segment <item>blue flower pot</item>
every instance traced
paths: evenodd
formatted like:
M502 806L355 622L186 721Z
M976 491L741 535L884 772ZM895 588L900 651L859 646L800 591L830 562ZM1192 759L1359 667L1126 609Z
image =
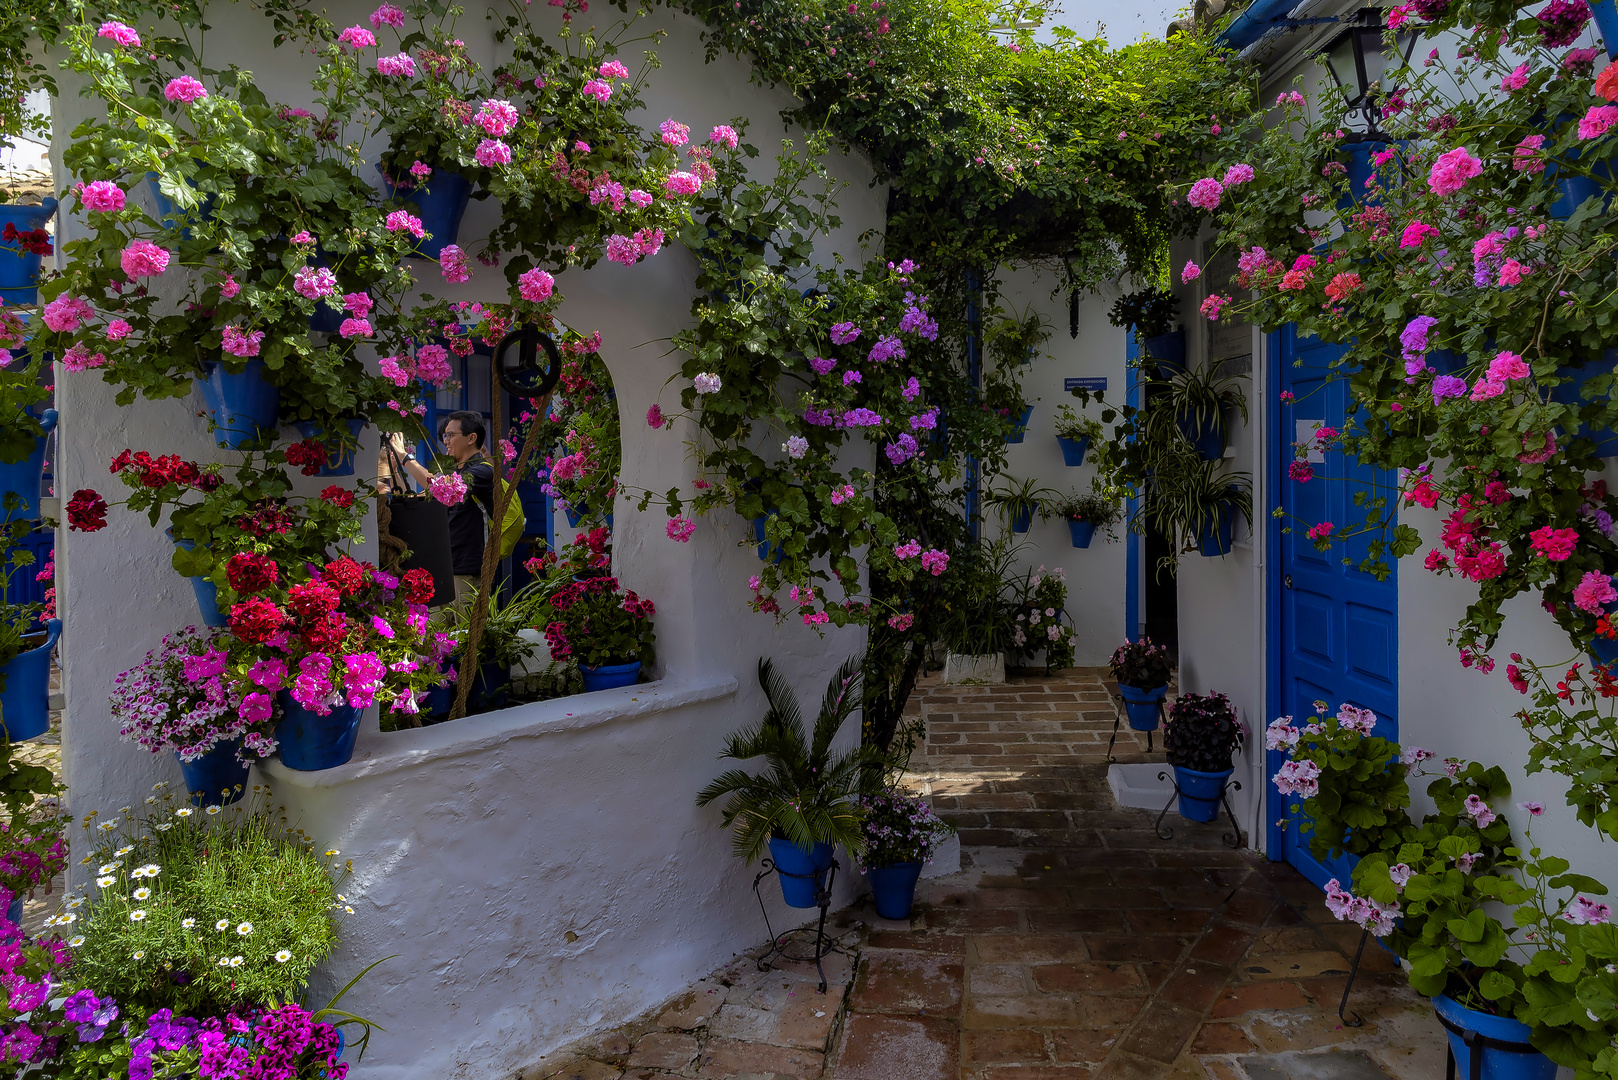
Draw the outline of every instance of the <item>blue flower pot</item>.
M43 735L49 728L49 686L51 653L59 638L62 624L58 618L47 621L47 630L44 641L17 656L0 670L5 675L5 687L0 693L0 723L10 741L15 742ZM23 639L33 645L38 635Z
M1604 351L1602 360L1585 367L1564 366L1557 370L1556 375L1568 381L1550 389L1550 401L1577 407L1587 403L1581 392L1584 384L1598 375L1611 374L1618 363L1618 348ZM1618 434L1609 429L1592 429L1581 421L1571 438L1587 438L1593 440L1595 456L1605 458L1618 456ZM1605 404L1610 398L1610 393L1592 395L1587 402L1595 404Z
M1078 520L1068 519L1072 544L1073 548L1088 548L1095 532L1096 526L1094 522L1086 520Z
M1141 348L1142 352L1172 367L1184 368L1186 356L1186 340L1184 328L1169 333L1145 339Z
M322 466L317 475L322 476L346 476L354 474L354 463L359 433L367 425L365 420L355 418L344 421L348 431L347 439L333 438L324 442L328 452L327 464ZM321 433L319 425L311 421L299 421L294 426L303 439L318 439Z
M179 753L175 752L193 806L230 805L240 800L246 792L250 766L239 762L238 753L244 743L241 738L228 741L221 741L204 754L190 761L181 760Z
M399 189L384 175L384 184L389 198L415 204L420 219L428 237L419 241L413 256L432 259L439 258L444 247L456 242L461 221L468 206L471 188L470 182L461 174L436 166L426 181L411 188Z
M753 533L757 544L757 554L761 561L777 563L781 561L783 554L779 546L770 542L766 539L767 527L767 518L762 516L753 519L752 524Z
M1211 822L1218 816L1222 794L1226 782L1233 772L1233 768L1218 773L1203 772L1174 765L1174 771L1179 791L1179 812L1185 819L1201 822Z
M173 201L161 192L159 185L159 175L153 171L148 171L146 175L147 186L153 198L159 219L164 228L172 231L177 229L182 240L191 240L192 233L190 227L182 224L187 215L177 210ZM211 220L214 203L214 196L210 194L201 200L198 207L189 213L199 221ZM193 180L187 179L188 185L195 189L196 185Z
M833 859L833 846L828 843L816 843L811 851L807 851L783 837L771 836L768 841L770 856L777 869L784 900L791 907L808 908L817 906L817 893L824 885L825 875Z
M0 463L0 496L5 492L14 493L21 502L17 510L0 512L0 517L12 520L32 520L40 517L40 494L47 438L42 434L36 439L35 448L27 458L20 462L8 464ZM59 416L55 409L46 409L41 418L41 425L47 434L55 428Z
M1033 515L1033 508L1024 508L1016 513L1012 519L1011 525L1013 533L1027 533L1031 527Z
M570 528L577 529L586 512L585 508L577 508L569 504L564 511L567 520Z
M263 360L248 359L244 372L232 374L219 362L204 363L202 393L215 426L216 443L221 447L242 448L265 438L273 438L277 431L280 388L265 381Z
M593 667L580 663L579 668L586 692L636 685L642 666L640 660L631 663Z
M1228 503L1218 503L1215 509L1214 519L1207 524L1197 538L1199 552L1203 557L1216 557L1228 554L1231 549L1233 540L1234 508Z
M0 304L11 306L36 304L38 297L38 282L40 278L43 256L25 252L12 246L0 244ZM27 206L11 204L0 206L0 230L8 223L25 232L41 228L55 213L58 203L55 198L45 198L40 206Z
M1177 416L1175 420L1176 426L1184 437L1204 460L1213 461L1223 457L1225 449L1225 433L1221 423L1213 417L1197 417Z
M1156 730L1160 722L1162 702L1166 700L1166 684L1155 688L1145 689L1124 685L1119 686L1120 695L1125 703L1126 715L1129 725L1133 730L1144 731Z
M27 942L28 938L21 928L21 921L23 917L23 898L19 895L10 901L6 910L6 919L17 927L16 931L0 937L0 943Z
M1072 467L1081 466L1087 453L1090 441L1088 437L1077 439L1057 436L1060 445L1065 465Z
M509 666L483 662L479 667L474 678L468 702L469 711L486 712L505 707L509 698L511 680Z
M1468 1046L1466 1037L1452 1029L1478 1033L1491 1040L1517 1044L1521 1051L1482 1046L1477 1049L1481 1056L1481 1080L1554 1080L1558 1065L1529 1045L1531 1028L1513 1018L1494 1015L1466 1008L1447 996L1440 995L1431 1000L1444 1027L1456 1062L1456 1077L1467 1078L1472 1077L1472 1047Z
M277 696L284 715L275 728L280 760L289 768L300 771L317 771L343 765L351 759L357 737L362 710L357 707L342 705L333 706L329 714L322 716L300 706L287 691L280 691Z
M871 885L876 912L882 919L903 920L910 917L913 905L915 891L923 865L919 860L879 867L872 867L867 870L867 877Z
M1020 418L1006 438L1007 444L1021 444L1024 440L1034 406L1030 405L1023 410Z
M1599 0L1591 5L1593 17L1610 58L1618 58L1618 4L1613 0Z
M193 590L203 625L210 627L228 627L228 613L219 610L217 595L217 586L211 577L203 576L192 576L187 578ZM180 547L188 551L194 550L194 543L187 539L173 539L172 530L165 530L167 534Z

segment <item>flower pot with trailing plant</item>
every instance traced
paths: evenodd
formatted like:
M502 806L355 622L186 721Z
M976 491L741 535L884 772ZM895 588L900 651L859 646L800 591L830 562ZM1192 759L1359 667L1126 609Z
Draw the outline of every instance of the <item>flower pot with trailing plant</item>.
M1026 479L999 489L991 490L985 497L985 502L996 509L1004 525L1015 533L1028 533L1036 514L1042 519L1047 516L1049 501L1059 495L1053 489L1038 487L1034 479Z
M1109 310L1108 318L1112 325L1128 329L1133 328L1142 356L1159 361L1161 369L1172 370L1184 365L1185 358L1185 334L1183 329L1175 330L1173 325L1178 311L1178 302L1171 292L1154 287L1121 296Z
M314 421L299 421L293 425L304 441L316 442L327 450L327 461L319 467L318 476L342 476L353 475L355 455L358 448L359 434L366 425L366 421L358 418L348 418L329 429Z
M155 753L172 752L181 769L193 805L228 805L241 799L247 789L250 764L275 752L273 696L230 671L230 638L222 629L205 632L189 627L167 636L139 665L116 676L109 714L118 723L120 736Z
M1223 457L1228 438L1226 416L1229 411L1238 411L1246 421L1246 400L1236 384L1242 376L1222 376L1218 374L1219 363L1211 363L1201 368L1178 367L1169 375L1167 391L1154 406L1171 410L1179 433L1204 459L1212 461Z
M885 754L873 745L858 745L846 751L833 751L832 744L841 728L862 703L861 657L852 657L831 677L812 728L806 731L802 711L791 687L766 658L759 663L758 674L769 708L762 720L728 737L720 759L763 759L764 768L756 772L738 768L723 773L696 796L699 807L725 798L721 823L732 830L732 851L750 864L768 849L787 905L800 908L815 907L824 890L836 843L857 857L863 851L864 836L859 798L862 787L881 775Z
M1175 774L1179 795L1179 813L1188 820L1210 822L1218 816L1224 786L1234 770L1233 756L1243 744L1244 733L1233 706L1225 695L1215 692L1208 694L1181 694L1170 709L1164 733L1164 747Z
M1124 701L1129 726L1135 730L1154 731L1158 726L1171 672L1171 665L1167 649L1143 637L1136 641L1127 641L1115 651L1110 660L1110 672L1119 685L1120 694Z
M1088 548L1097 529L1105 529L1109 537L1113 536L1112 528L1122 517L1122 507L1118 499L1100 491L1093 491L1087 494L1070 493L1056 501L1051 507L1052 512L1066 520L1069 526L1071 542L1074 548Z
M1017 600L1010 532L991 544L979 547L966 556L958 558L942 597L944 612L940 633L948 649L943 677L946 683L1003 683L1005 679L1005 654L1012 641Z
M1060 407L1055 427L1058 441L1061 448L1065 465L1071 467L1081 466L1092 441L1102 437L1102 426L1097 420L1074 413L1072 407L1064 404Z
M54 253L52 237L43 227L55 214L58 203L54 197L45 197L39 203L31 205L13 202L11 193L0 187L0 304L11 306L36 304L43 256Z
M863 817L864 849L861 864L870 884L877 913L881 918L899 920L910 918L916 885L924 865L930 861L940 845L954 832L953 827L938 818L925 799L891 789L861 798L860 805Z
M1250 522L1252 518L1251 489L1247 474L1228 470L1221 461L1209 461L1187 451L1164 454L1150 484L1145 515L1165 535L1175 538L1176 548L1182 552L1195 551L1206 557L1224 556L1231 550L1237 513Z
M217 444L222 447L243 448L274 436L277 429L281 395L281 389L266 380L264 362L255 358L247 361L240 371L232 371L230 366L220 361L206 361L201 389Z
M471 182L461 173L442 166L427 168L417 161L413 168L407 168L404 176L394 178L378 163L388 198L415 210L426 235L419 243L413 255L426 259L439 259L446 247L456 244L461 223L471 196Z

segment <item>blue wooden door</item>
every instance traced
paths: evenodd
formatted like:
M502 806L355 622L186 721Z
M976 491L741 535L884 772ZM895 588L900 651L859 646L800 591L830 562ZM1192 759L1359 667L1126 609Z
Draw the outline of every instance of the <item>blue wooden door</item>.
M1366 510L1354 502L1357 493L1394 500L1397 484L1392 473L1367 467L1338 449L1310 455L1314 477L1302 483L1287 475L1295 442L1306 441L1320 424L1343 429L1350 384L1329 366L1345 349L1313 338L1298 339L1293 326L1270 336L1274 391L1290 391L1294 400L1272 402L1271 487L1288 516L1272 529L1269 644L1273 716L1291 714L1300 727L1315 715L1315 701L1325 701L1331 714L1344 701L1377 713L1376 735L1397 739L1397 578L1393 565L1384 581L1358 569L1372 536L1356 536L1320 552L1304 533L1309 526L1328 520L1338 528L1363 524ZM1308 838L1293 821L1283 829L1271 825L1271 857L1283 858L1319 885L1336 876L1347 885L1347 866L1340 859L1326 867L1308 853ZM1293 800L1270 787L1271 823L1280 820ZM1271 752L1268 769L1272 776L1285 757Z

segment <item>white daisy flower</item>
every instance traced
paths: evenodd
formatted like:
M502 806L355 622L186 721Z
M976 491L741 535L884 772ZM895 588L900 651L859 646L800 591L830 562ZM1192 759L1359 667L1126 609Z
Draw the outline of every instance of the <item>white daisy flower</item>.
M236 932L241 936L249 936L253 931L253 926L251 922L243 921L236 928Z
M118 823L117 819L113 819L105 822L99 823L98 828L104 832L108 832L112 831L116 828Z
M195 812L194 808L184 807L174 811L174 816L182 818L186 818L192 816Z
M229 928L230 924L228 919L222 919L215 923L215 930L222 932Z
M97 872L103 875L113 874L118 870L121 864L118 862L113 862L102 865Z
M68 943L70 947L80 947L86 940L84 936L80 935L72 938Z
M289 950L283 949L274 954L274 959L279 963L284 963L291 959L292 954Z
M350 906L345 906L344 909L345 912L350 914L354 913L354 909Z
M151 895L151 889L142 887L135 890L132 895L134 899L141 900L148 899Z
M138 950L132 953L132 959L137 960L137 961L143 959L146 955L144 950Z
M156 864L148 863L131 871L131 875L137 877L156 877L160 872L160 867Z
M221 807L217 805L211 805L205 808L205 812L210 815L216 815L221 812Z
M144 798L144 803L148 805L153 805L159 801L155 795L151 795Z
M125 846L115 851L114 855L120 858L125 855L126 855L134 850L133 846Z
M156 830L161 832L165 832L173 827L172 823L168 822L160 823L155 826Z
M84 903L84 899L81 897L73 897L67 901L66 906L70 909L75 909L79 907Z
M169 785L169 781L161 781L154 784L152 790L155 791L160 791L164 789Z
M128 814L132 812L132 807L128 806L121 807L119 812L124 814Z
M330 849L325 852L326 857L337 857L341 852L337 849Z
M230 958L226 957L221 957L218 962L218 966L223 967L230 967Z
M229 965L232 968L240 967L244 962L244 956L238 955L230 958Z
M187 918L182 920L182 929L191 929L195 927L196 921L194 918Z
M148 914L143 910L136 910L129 913L129 917L130 921L135 922L144 921Z

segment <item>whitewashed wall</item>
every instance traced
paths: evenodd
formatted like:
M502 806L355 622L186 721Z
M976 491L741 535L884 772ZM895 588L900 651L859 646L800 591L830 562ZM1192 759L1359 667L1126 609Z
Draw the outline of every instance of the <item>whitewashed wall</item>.
M344 1001L389 1030L373 1042L359 1075L382 1077L507 1075L568 1039L625 1020L765 938L747 868L731 856L716 808L697 810L694 793L718 771L721 738L764 711L754 668L770 655L813 707L832 669L864 646L863 632L852 628L825 635L748 612L746 580L759 566L743 521L731 514L700 522L688 546L666 539L660 510L638 515L622 497L615 508L617 572L658 604L656 684L506 710L427 729L384 734L368 714L353 763L324 773L295 774L272 763L267 776L296 823L355 863L341 946L311 987L317 1003L372 960L395 953ZM145 519L115 509L102 533L64 533L59 551L65 680L64 760L76 812L137 802L157 779L178 779L176 765L118 741L105 705L113 680L169 632L197 619L190 587L169 566L170 545ZM599 328L623 417L623 478L632 489L688 486L690 421L656 432L643 423L649 403L678 404L677 357L667 354L667 338L689 323L696 260L676 245L634 269L612 265L562 275L563 321L587 333ZM64 429L58 488L118 491L106 465L124 447L228 461L206 432L199 397L116 408L112 390L93 375L56 373ZM641 121L651 127L671 115L700 132L741 114L752 118L762 177L770 176L787 96L749 84L746 65L725 57L705 67L695 22L661 10L652 21L669 32ZM265 50L262 26L245 7L216 12L208 62L239 62L277 100L306 104L308 57ZM857 234L883 226L886 194L858 158L837 157L831 167L853 183L840 200L844 227L824 248L857 260ZM504 275L480 266L470 283L442 292L454 299L502 300ZM90 108L69 79L54 106L54 131L68 133ZM494 57L485 26L470 20L460 31L485 64ZM461 236L486 233L499 208L474 202ZM332 18L360 23L370 7L347 2ZM851 898L856 876L845 871L836 899ZM368 432L359 461L374 461L375 432ZM53 151L60 186L67 186L59 142ZM792 921L774 891L771 917ZM534 7L535 22L560 18L552 9ZM429 264L423 286L441 286ZM372 539L356 555L376 558ZM63 234L83 235L70 218Z

